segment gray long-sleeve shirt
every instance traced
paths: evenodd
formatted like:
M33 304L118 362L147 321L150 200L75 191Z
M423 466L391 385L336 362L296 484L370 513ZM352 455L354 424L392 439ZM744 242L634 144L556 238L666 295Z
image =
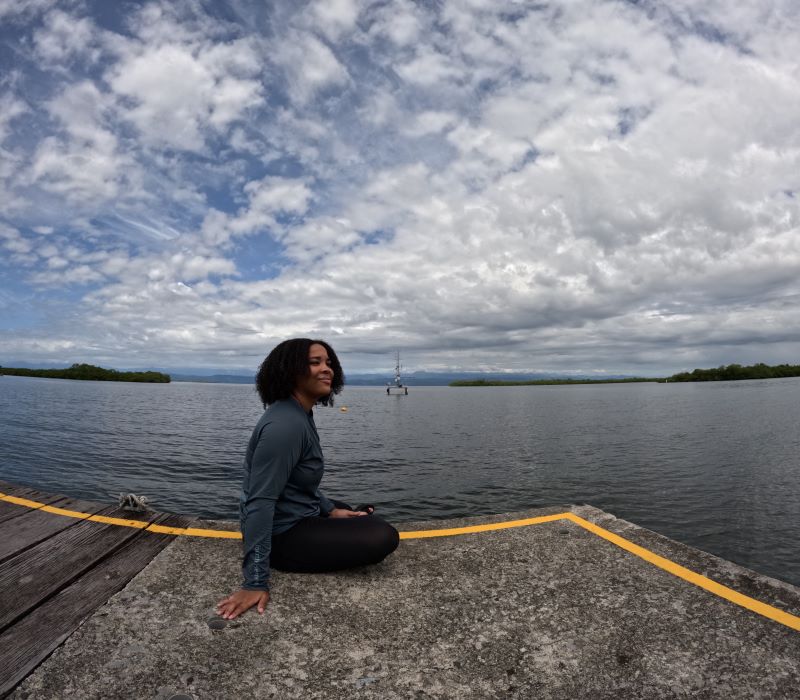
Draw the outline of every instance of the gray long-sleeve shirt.
M324 460L312 412L306 413L296 400L290 398L275 403L268 407L255 427L249 442L244 462L244 477L240 505L241 528L243 539L243 588L249 590L269 590L269 561L272 535L284 532L304 518L329 513L335 506L318 489L324 470Z

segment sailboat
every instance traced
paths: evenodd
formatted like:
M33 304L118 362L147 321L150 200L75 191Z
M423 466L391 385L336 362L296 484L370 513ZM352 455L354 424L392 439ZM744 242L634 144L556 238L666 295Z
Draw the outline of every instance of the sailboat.
M386 390L386 395L408 395L408 387L403 385L401 375L400 353L397 350L396 355L396 361L394 381L387 383Z

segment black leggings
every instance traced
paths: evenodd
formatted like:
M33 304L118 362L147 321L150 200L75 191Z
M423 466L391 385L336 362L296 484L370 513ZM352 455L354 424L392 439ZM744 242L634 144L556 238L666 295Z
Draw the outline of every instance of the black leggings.
M318 516L305 518L285 532L273 536L270 560L271 566L280 571L306 573L321 573L378 563L395 550L399 542L399 535L396 529L375 514L345 518L334 518Z

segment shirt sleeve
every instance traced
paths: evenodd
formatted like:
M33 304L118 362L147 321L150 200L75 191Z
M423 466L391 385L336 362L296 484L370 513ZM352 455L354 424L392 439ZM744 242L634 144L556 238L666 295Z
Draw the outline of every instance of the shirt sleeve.
M243 542L243 588L247 590L269 590L269 562L275 505L287 482L294 466L299 462L302 452L303 437L301 432L282 422L266 423L261 431L252 456L247 500L242 504L241 523Z
M327 516L335 507L334 503L329 499L317 488L317 495L319 499L320 510L321 514Z

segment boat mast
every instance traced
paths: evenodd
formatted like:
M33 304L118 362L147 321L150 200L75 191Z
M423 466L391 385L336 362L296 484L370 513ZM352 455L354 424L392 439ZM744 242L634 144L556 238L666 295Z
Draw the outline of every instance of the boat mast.
M398 349L395 354L396 360L394 382L387 382L386 389L386 394L389 395L395 390L404 395L408 395L408 387L403 385L401 375L401 371L400 354Z
M395 384L399 387L403 386L402 385L400 370L401 366L400 365L400 356L399 349L396 353L395 381Z

